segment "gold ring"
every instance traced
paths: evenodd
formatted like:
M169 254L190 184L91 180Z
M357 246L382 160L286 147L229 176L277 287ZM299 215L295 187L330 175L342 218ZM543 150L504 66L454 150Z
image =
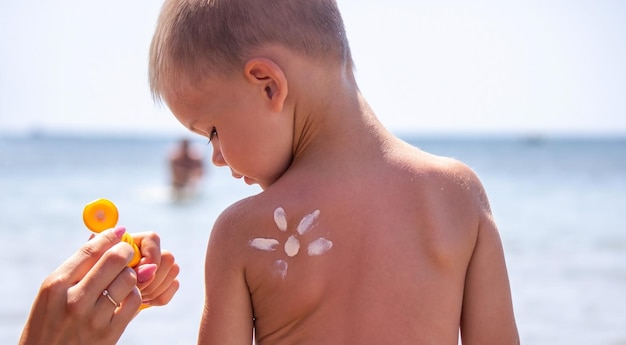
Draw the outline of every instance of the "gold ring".
M110 294L108 290L106 289L105 288L102 292L102 295L107 297L108 299L116 308L120 306L120 304L113 299Z

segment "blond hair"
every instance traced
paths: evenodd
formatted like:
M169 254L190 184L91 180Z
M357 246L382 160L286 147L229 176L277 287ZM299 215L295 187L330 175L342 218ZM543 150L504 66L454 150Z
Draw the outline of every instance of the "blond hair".
M278 44L288 48L297 53L321 63L336 64L352 69L352 60L343 22L335 0L166 0L162 8L150 49L149 75L151 92L155 100L160 100L162 93L167 90L177 92L184 86L190 86L209 75L224 75L236 68L243 66L254 49L266 44Z

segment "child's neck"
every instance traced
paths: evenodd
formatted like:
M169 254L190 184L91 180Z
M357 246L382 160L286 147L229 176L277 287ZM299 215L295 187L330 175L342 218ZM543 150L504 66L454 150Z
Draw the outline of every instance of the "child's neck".
M392 137L390 133L383 127L366 101L358 90L355 83L354 87L324 88L325 92L316 96L329 101L317 103L314 107L306 107L307 111L301 111L296 107L293 154L294 162L300 161L323 162L330 165L333 160L337 162L356 161L357 157L364 158L359 161L367 161L383 155Z
M293 163L307 165L307 160L313 163L352 160L358 156L366 156L363 162L372 157L381 155L393 137L380 123L358 89L352 70L342 66L316 63L300 56L285 48L273 46L267 49L264 54L279 64L288 78L288 98L285 105L293 110L294 122L294 133L292 150L294 159Z

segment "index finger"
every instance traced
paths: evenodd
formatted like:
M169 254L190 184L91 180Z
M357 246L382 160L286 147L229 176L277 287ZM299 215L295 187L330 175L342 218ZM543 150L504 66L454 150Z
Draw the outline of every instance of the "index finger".
M108 230L95 235L92 239L88 241L84 244L55 271L66 280L64 281L75 282L80 281L95 264L106 251L121 241L121 237L126 231L124 227L117 228Z

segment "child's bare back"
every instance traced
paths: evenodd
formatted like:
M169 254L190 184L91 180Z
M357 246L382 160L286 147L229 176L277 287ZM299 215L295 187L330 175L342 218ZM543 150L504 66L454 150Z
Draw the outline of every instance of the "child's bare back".
M517 338L510 302L509 288L499 240L482 187L472 172L462 164L451 159L435 157L396 141L392 143L400 154L373 152L363 166L341 161L322 165L315 171L289 174L263 193L242 201L226 211L214 229L207 258L207 284L222 285L209 300L225 302L212 311L209 303L206 336L211 340L216 333L225 340L242 334L241 345L250 340L250 330L254 326L258 344L456 344L460 327L465 327L464 344L514 344ZM235 319L249 321L240 329L227 329L232 321L223 317L232 313ZM469 328L479 322L480 329Z
M206 292L199 344L250 344L254 333L258 344L456 344L460 329L463 345L514 344L518 341L503 251L483 187L471 169L452 159L433 156L401 141L384 128L358 89L341 17L333 0L288 0L276 5L278 0L166 0L151 50L151 83L153 94L162 98L182 125L212 141L214 165L228 167L235 177L262 186L263 192L234 204L220 215L211 233L206 258Z

